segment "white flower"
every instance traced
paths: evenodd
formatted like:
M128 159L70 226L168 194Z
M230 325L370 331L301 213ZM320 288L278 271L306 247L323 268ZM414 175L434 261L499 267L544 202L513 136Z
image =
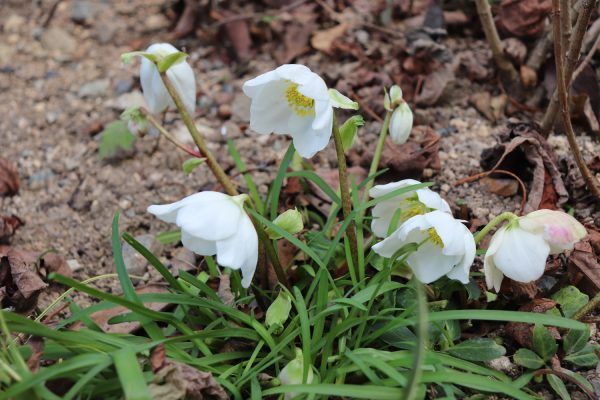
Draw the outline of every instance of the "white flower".
M296 357L285 366L279 373L278 378L282 385L286 385L303 384L303 364L304 366L303 354L300 349L295 348ZM306 384L312 384L314 377L312 369L309 367L307 377ZM285 393L285 399L288 400L293 398L299 395L299 393L293 392Z
M382 257L390 258L400 249L407 244L414 243L420 244L417 250L413 252L407 257L406 262L418 279L424 283L430 283L445 275L452 279L456 279L463 283L468 283L470 267L474 260L476 248L472 234L461 222L455 219L449 214L438 209L427 214L414 216L405 222L387 238L373 246L373 250Z
M395 213L399 208L402 213L399 222L402 222L415 215L423 214L432 210L439 210L447 213L451 213L450 207L446 201L442 199L438 193L434 192L428 188L422 188L414 191L411 191L380 202L373 208L372 213L373 219L371 225L371 229L376 236L383 238L387 237L389 228ZM412 179L406 179L396 182L375 186L369 191L370 197L377 198L404 187L422 183Z
M393 142L399 145L404 144L408 139L413 126L413 115L410 108L406 102L402 102L394 111L391 117L389 129L390 136Z
M584 237L587 233L584 227L572 217L563 212L548 210L538 210L508 223L494 234L484 258L484 272L488 288L494 288L498 293L504 276L518 282L527 283L539 279L544 273L548 255L561 253L566 250L573 249L574 244Z
M148 107L152 113L158 113L163 111L170 106L174 107L175 105L168 92L162 80L158 69L154 63L142 56L140 72L140 78L143 94ZM167 77L173 85L182 101L186 109L190 115L194 115L196 100L196 86L194 73L190 65L185 60L173 64L166 72ZM152 44L146 51L159 57L163 58L178 51L175 47L167 43Z
M333 104L330 98L326 84L320 76L314 73L307 66L295 64L286 64L243 83L243 92L252 99L250 114L250 128L260 134L291 134L296 149L301 156L309 158L322 149L328 144L332 132L333 116Z
M243 203L248 196L244 194L236 196L231 196L218 192L206 191L191 195L177 202L165 205L153 205L148 207L148 211L164 221L177 224L181 229L181 241L186 248L200 255L208 256L217 255L217 262L222 266L234 269L241 269L243 275L242 286L249 287L256 268L258 256L258 237L253 224L243 208Z

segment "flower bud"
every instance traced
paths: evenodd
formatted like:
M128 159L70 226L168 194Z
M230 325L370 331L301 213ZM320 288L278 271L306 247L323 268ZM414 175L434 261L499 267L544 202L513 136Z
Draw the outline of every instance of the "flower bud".
M300 349L296 348L295 350L296 354L296 358L288 363L281 371L278 377L282 385L286 385L303 384L303 369L304 365L303 354ZM311 384L314 378L312 368L309 368L306 383ZM300 393L290 392L285 394L285 399L288 400L295 397Z
M291 301L288 294L282 290L278 296L275 300L269 307L266 313L266 317L265 321L268 328L275 327L275 333L281 332L283 325L289 317L289 315L291 308Z
M402 102L394 111L391 117L389 132L393 142L399 145L403 144L407 141L412 129L413 123L413 114L406 102Z
M567 250L572 250L575 244L587 235L585 227L574 218L568 214L561 211L542 209L530 213L520 219L519 223L522 228L535 234L541 234L544 239L550 245L550 254L557 254Z
M391 106L394 107L401 104L403 101L403 97L402 99L403 94L401 88L397 85L393 85L390 89L389 95L390 97Z
M302 218L302 214L296 209L289 209L283 213L278 216L273 222L273 223L287 232L291 234L295 234L301 231L304 227ZM271 229L268 228L267 231L271 239L278 239L282 237L281 235Z

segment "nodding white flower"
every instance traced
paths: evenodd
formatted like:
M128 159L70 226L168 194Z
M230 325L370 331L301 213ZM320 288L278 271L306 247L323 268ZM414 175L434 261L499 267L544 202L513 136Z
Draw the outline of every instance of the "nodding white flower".
M404 144L409 138L413 125L413 114L407 103L403 101L393 112L391 117L389 129L390 136L393 142L399 145Z
M372 210L373 219L371 225L371 229L375 235L381 238L387 237L390 226L395 217L394 216L399 209L401 214L398 217L398 224L416 215L423 214L433 210L439 210L447 213L451 213L448 203L437 193L427 188L423 188L405 193L384 201L379 202ZM375 186L369 191L370 197L377 198L404 187L422 183L412 179L406 179L396 182Z
M303 354L300 349L295 348L296 357L285 366L279 373L278 378L282 385L286 385L303 384L303 369L304 363ZM314 375L311 367L309 367L306 383L309 384L313 383ZM285 400L288 400L298 396L299 393L293 392L285 393Z
M211 256L216 254L218 263L222 266L241 270L243 275L242 286L249 287L256 268L258 256L258 237L253 224L243 208L244 201L249 197L245 194L232 196L210 190L194 194L174 203L163 205L152 205L148 207L148 211L164 221L177 224L181 229L181 241L186 248L200 255Z
M251 98L250 121L250 128L260 134L290 134L296 149L301 156L309 158L327 146L331 135L333 120L333 104L330 98L326 84L320 76L314 73L307 66L296 64L286 64L243 83L243 92Z
M494 234L484 258L484 272L487 286L499 292L504 275L517 282L527 283L538 279L544 274L547 257L551 254L557 254L573 248L574 244L586 236L587 232L583 226L571 216L563 212L550 210L538 210L510 222L501 228Z
M176 107L168 92L163 82L157 67L153 62L142 56L140 72L140 80L144 97L149 109L153 113L158 113L163 111L170 106ZM196 86L194 73L190 65L184 60L172 65L166 72L168 79L172 83L188 112L193 115L196 103ZM164 58L171 54L178 52L177 48L167 43L159 43L149 46L146 52Z
M466 226L446 212L436 210L425 214L414 216L405 222L387 238L373 246L373 250L378 254L387 258L393 257L396 252L404 246L411 243L419 244L418 249L407 256L406 262L418 279L424 283L430 283L445 275L466 284L469 280L469 271L475 257L476 248L473 236Z

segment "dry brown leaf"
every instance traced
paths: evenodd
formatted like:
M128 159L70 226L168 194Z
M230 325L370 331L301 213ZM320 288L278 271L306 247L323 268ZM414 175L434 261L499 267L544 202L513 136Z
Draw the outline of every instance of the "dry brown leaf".
M422 87L415 97L415 103L423 105L433 105L438 102L448 84L454 79L454 75L450 67L441 67L424 78Z
M41 268L46 269L46 276L51 273L57 273L67 277L72 277L72 271L64 258L60 255L53 252L45 254L41 261Z
M316 49L324 52L330 55L332 48L332 46L335 40L341 37L345 34L349 27L346 23L342 23L331 28L319 31L314 34L311 39L311 45Z
M589 235L586 239L576 244L572 253L570 254L568 268L571 282L583 291L592 296L596 295L600 290L600 262L599 264L600 253L594 251L593 242L597 237L596 235Z
M15 167L6 159L0 158L0 196L11 196L17 193L20 186L18 173Z
M543 31L546 17L552 8L551 0L501 0L497 20L499 27L513 35L519 37L532 37L539 36Z
M5 298L6 306L12 306L18 311L26 311L34 307L40 292L48 286L41 278L37 270L37 256L33 253L18 249L5 246L0 246L0 287L5 287Z
M514 338L520 345L532 349L532 342L533 326L532 324L511 322L512 323L507 324L506 329L507 334ZM534 299L529 303L521 307L519 311L539 313L544 313L556 306L556 302L550 299L544 298L540 298L538 299ZM560 336L556 328L548 327L549 331L554 337L559 338Z
M224 24L224 30L230 40L231 43L236 56L240 61L246 61L251 57L252 53L251 46L252 48L252 41L248 27L248 23L246 19L235 19ZM233 16L235 14L229 11L223 13L225 18Z
M527 48L523 42L516 38L513 37L502 40L502 48L507 57L511 60L518 65L522 65L527 55Z
M44 343L43 339L33 336L26 343L32 348L32 352L27 361L27 365L31 372L34 373L38 371L43 353Z
M536 70L535 70L530 67L526 65L521 65L520 69L520 73L521 81L524 87L527 88L532 88L536 86L537 84L538 79Z
M223 388L214 378L210 372L203 372L185 364L170 360L167 360L162 368L155 373L154 382L149 385L152 399L161 400L228 400L229 396Z
M508 197L514 196L519 190L519 185L517 181L513 179L497 178L485 177L479 181L480 185L489 192L497 194L501 196Z
M228 306L232 306L235 302L235 297L231 290L230 280L230 276L227 274L221 274L219 281L219 284L217 292L218 296L224 304Z
M160 344L156 346L152 352L150 359L150 363L152 371L155 372L162 368L165 364L166 360L166 352L165 348L164 343L160 343Z
M18 217L14 216L0 216L0 243L7 242L9 238L13 235L17 228L21 226L23 223Z

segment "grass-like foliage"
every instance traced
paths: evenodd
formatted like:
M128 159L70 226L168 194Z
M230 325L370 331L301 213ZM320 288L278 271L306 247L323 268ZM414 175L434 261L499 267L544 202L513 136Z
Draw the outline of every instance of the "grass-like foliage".
M291 290L283 288L278 294L255 287L250 290L242 289L237 271L230 273L235 304L225 304L207 282L216 271L212 267L194 274L182 272L177 277L154 255L127 233L120 235L117 215L113 221L112 244L122 296L104 292L90 285L58 275L51 277L57 282L95 298L98 302L84 309L71 302L71 315L56 325L49 326L12 312L0 312L0 399L155 399L162 383L152 371L151 357L157 348L164 349L167 359L207 372L235 399L291 397L327 398L338 397L372 399L424 398L426 390L446 398L463 398L471 393L489 392L520 399L534 399L534 394L526 388L534 373L526 373L516 380L485 366L483 362L504 355L506 349L494 340L485 338L461 340L461 333L479 320L534 322L537 330L549 325L570 329L573 343L586 328L584 324L556 315L485 309L460 309L459 297L470 295L465 287L447 280L425 287L413 279L408 281L393 277L392 273L412 249L401 249L393 259L383 260L364 245L359 254L357 274L343 271L342 267L350 262L343 233L353 219L357 224L359 238L368 233L362 211L378 202L418 186L404 188L364 204L357 203L348 219L340 219L340 200L335 191L311 171L286 173L293 147L282 164L265 204L250 187L263 212L276 211L285 174L312 181L331 197L333 207L329 216L315 216L310 223L321 224L321 230L298 237L291 235L257 211L251 212L256 219L301 250L302 259L297 260L299 279ZM163 276L170 292L158 294L137 294L125 268L121 252L123 239L137 250ZM137 321L141 328L133 334L105 334L90 317L92 313L116 306L123 306L130 311L115 318L110 323ZM314 376L311 384L281 385L276 376L297 354L301 354L302 377ZM27 363L33 353L43 361L34 374ZM160 312L146 307L147 303L163 303L173 305ZM260 308L276 303L270 312ZM79 330L68 329L79 322ZM215 264L207 257L207 264Z

